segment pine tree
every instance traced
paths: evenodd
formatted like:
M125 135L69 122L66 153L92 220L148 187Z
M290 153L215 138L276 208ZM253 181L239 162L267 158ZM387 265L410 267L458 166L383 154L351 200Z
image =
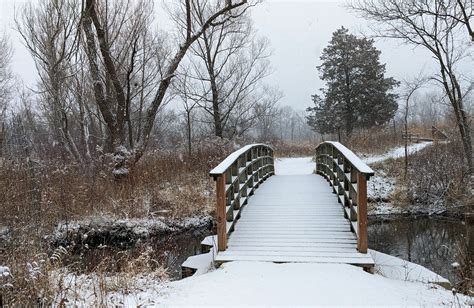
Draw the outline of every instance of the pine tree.
M355 128L368 128L383 125L393 118L398 107L396 100L398 95L390 92L399 84L396 80L390 77L385 79L385 64L380 63L380 51L375 48L373 39L360 38L349 33L347 29L342 27L335 31L329 44L323 51L321 58L322 64L317 67L322 80L326 82L326 87L321 89L322 95L312 95L314 106L307 109L309 113L307 117L308 124L321 133L334 133L343 130L349 137Z

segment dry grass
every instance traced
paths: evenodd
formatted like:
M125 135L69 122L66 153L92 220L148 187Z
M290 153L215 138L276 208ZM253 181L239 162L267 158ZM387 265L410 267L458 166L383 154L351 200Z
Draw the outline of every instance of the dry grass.
M104 162L86 167L54 161L39 162L25 161L9 162L0 167L0 205L2 212L0 227L8 228L8 240L0 238L0 264L10 268L13 277L0 279L0 295L6 303L30 306L42 303L48 304L64 285L55 273L61 272L65 268L74 271L81 267L74 264L79 258L70 256L71 250L61 256L61 262L51 257L58 254L51 245L51 235L56 225L62 222L90 219L92 217L153 219L160 217L175 219L213 214L214 183L208 175L209 170L224 158L231 149L224 147L211 147L206 149L201 147L190 157L182 153L158 151L147 155L133 170L128 178L118 181L114 180L108 165ZM112 265L121 264L119 271L126 274L116 279L107 278L109 290L111 280L115 284L117 289L127 289L126 282L139 271L151 272L160 271L161 266L144 257L148 247L144 247L133 254L124 254L121 259L116 252L111 259L109 254L97 255L98 260L94 260L98 265L91 271L108 275L110 268L118 269Z
M292 142L289 141L285 142L276 142L271 145L274 149L276 157L302 157L311 156L315 154L315 149L318 144L310 141L300 142Z
M467 185L468 181L465 163L463 159L461 143L457 141L447 143L438 143L424 149L409 157L409 166L406 178L404 172L404 158L387 160L382 163L375 165L375 169L383 169L389 176L397 178L397 183L402 184L393 195L392 202L395 204L416 204L429 205L435 203L442 203L446 205L468 204L467 195Z
M393 128L387 127L386 128L376 129L368 131L364 130L359 130L353 133L350 139L346 140L343 140L344 146L345 145L352 150L358 153L371 154L381 154L388 151L392 148L397 147L403 145L403 140L399 131L394 132Z

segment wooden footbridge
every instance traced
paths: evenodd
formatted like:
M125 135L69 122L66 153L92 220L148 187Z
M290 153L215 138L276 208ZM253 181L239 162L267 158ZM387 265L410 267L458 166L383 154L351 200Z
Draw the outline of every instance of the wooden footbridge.
M375 263L367 251L367 180L374 174L373 170L360 160L354 153L338 142L323 142L316 149L316 174L296 175L275 175L273 148L263 144L248 145L230 155L209 173L216 180L217 194L217 262L241 261L344 263L371 268Z

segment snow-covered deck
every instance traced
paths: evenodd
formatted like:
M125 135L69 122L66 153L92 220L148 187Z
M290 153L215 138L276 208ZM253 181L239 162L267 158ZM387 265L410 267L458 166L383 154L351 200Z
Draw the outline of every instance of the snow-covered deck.
M310 158L277 160L275 164L276 174L265 181L249 200L247 205L242 209L240 217L229 237L226 250L218 253L216 258L216 262L239 261L302 262L321 263L341 263L358 265L366 267L372 267L374 262L370 254L362 254L357 251L357 240L355 235L351 230L350 222L344 218L343 208L338 202L326 180L322 177L312 173L316 164Z

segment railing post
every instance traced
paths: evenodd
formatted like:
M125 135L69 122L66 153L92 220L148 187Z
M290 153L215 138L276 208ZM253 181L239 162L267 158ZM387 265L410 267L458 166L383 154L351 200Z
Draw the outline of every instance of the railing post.
M358 239L357 247L359 252L363 253L367 253L368 245L367 222L367 182L366 178L364 174L358 173L357 178L357 210L358 215L357 219L358 229Z
M226 201L225 182L226 184L225 176L225 172L217 177L216 182L216 194L217 208L216 212L217 216L217 227L218 247L218 251L225 251L227 247L227 234L226 225L227 221L226 216Z

